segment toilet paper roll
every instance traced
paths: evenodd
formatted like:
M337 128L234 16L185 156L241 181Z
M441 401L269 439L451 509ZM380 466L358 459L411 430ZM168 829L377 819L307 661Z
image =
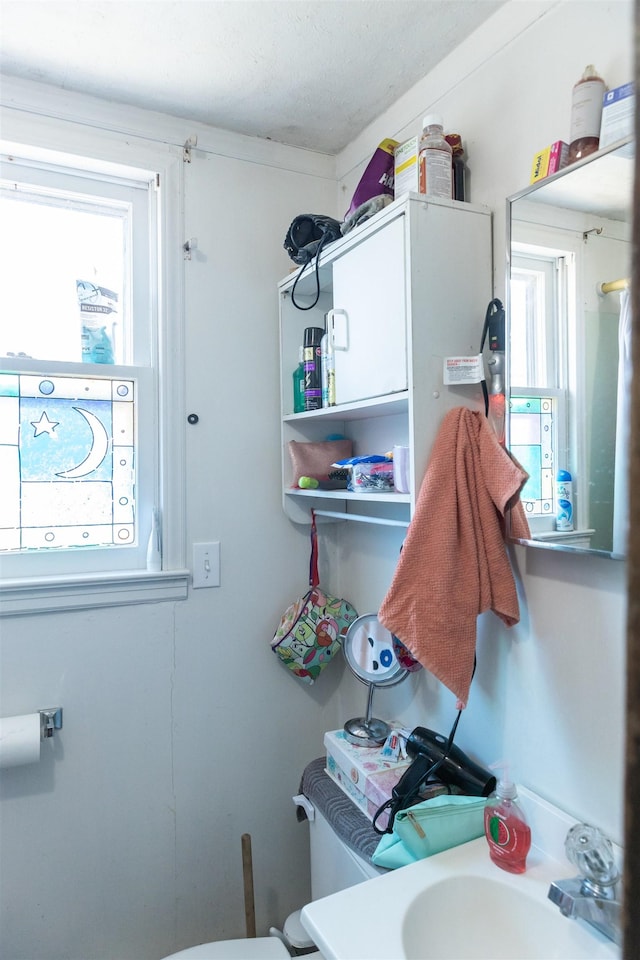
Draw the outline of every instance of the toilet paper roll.
M40 732L41 723L39 712L30 714L4 718L0 718L0 768L19 766L37 762L40 760L40 745L41 741Z

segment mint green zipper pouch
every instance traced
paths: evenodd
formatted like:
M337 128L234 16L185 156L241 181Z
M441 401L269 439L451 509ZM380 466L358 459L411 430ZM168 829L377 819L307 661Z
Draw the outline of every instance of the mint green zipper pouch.
M396 814L392 834L384 834L371 858L376 865L392 869L426 858L450 848L480 837L484 832L484 818L485 798L441 795L419 803Z

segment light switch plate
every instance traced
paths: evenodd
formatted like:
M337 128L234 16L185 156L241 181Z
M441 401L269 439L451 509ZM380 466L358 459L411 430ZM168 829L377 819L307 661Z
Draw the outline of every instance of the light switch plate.
M193 560L192 585L194 589L220 586L220 541L193 544Z

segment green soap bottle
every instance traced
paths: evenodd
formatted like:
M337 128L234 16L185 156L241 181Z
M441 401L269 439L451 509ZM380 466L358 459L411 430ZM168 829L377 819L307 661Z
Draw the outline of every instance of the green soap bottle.
M305 372L303 358L303 346L299 347L299 364L293 372L293 412L297 413L305 411Z

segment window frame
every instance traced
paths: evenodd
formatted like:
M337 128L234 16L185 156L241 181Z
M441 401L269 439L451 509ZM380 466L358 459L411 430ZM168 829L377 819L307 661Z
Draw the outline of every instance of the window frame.
M584 386L576 371L582 369L581 356L582 348L578 325L577 295L582 279L582 254L575 230L569 227L552 229L536 224L527 224L512 241L510 271L523 265L527 261L554 262L553 295L553 309L557 320L551 324L548 317L546 323L547 334L556 323L560 329L556 333L557 356L550 363L547 349L547 363L551 376L551 384L524 386L512 384L509 372L509 396L553 396L557 406L558 419L554 429L555 441L554 451L558 459L553 469L567 468L578 478L584 477L584 445L582 436L583 428L578 417L579 399L584 394ZM588 521L583 482L579 478L575 520L576 529L586 529ZM555 511L552 517L528 517L531 528L537 534L555 532ZM561 246L557 245L559 233L562 233ZM571 460L568 451L573 451ZM511 311L511 293L509 299Z
M189 574L185 562L186 509L185 505L184 368L184 287L182 250L178 238L182 237L183 152L174 145L148 142L99 128L8 110L3 118L3 136L0 147L3 153L28 156L36 163L54 163L102 175L139 177L141 171L154 171L161 193L157 222L159 274L151 285L152 307L157 317L156 351L153 358L157 379L158 449L157 453L158 505L162 519L162 571L119 568L90 573L33 575L0 578L0 616L6 616L182 599L187 596ZM114 368L104 369L105 376Z
M135 264L142 265L151 284L133 284L133 290L126 287L121 291L120 312L126 311L129 322L127 343L123 345L122 363L129 363L134 353L140 365L146 365L140 359L145 352L148 356L147 364L152 365L155 359L149 352L154 339L151 328L151 288L157 284L157 258L149 242L151 234L158 234L157 203L151 201L156 172L142 168L137 171L127 169L127 177L100 163L101 169L86 169L86 159L81 164L53 163L50 154L40 161L31 156L29 148L15 145L6 168L7 173L15 173L15 181L25 186L14 191L17 201L28 202L30 197L45 197L52 206L66 206L71 196L75 209L96 207L96 210L123 207L129 207L129 235L127 239L129 255ZM149 324L130 324L134 313L149 316ZM6 155L7 151L2 149L0 140L0 154ZM95 195L99 193L98 202L94 204Z

